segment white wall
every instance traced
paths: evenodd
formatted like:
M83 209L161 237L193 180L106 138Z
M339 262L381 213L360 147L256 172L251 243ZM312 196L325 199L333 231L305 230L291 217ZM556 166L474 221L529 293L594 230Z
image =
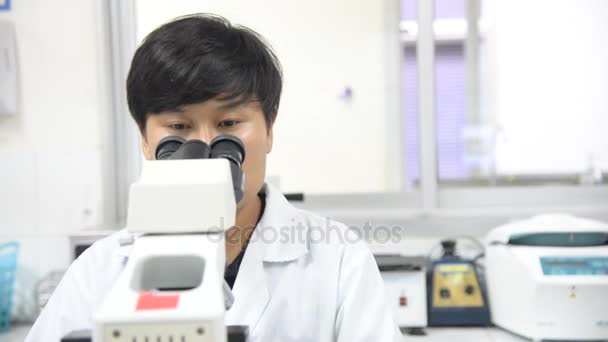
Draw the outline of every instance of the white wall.
M55 268L65 268L72 258L68 247L68 234L89 227L101 225L113 203L106 187L103 168L107 167L108 144L110 140L105 136L111 115L108 95L109 69L102 15L102 0L89 1L73 0L50 1L42 0L13 0L11 12L0 12L0 20L12 22L16 31L20 84L20 110L17 117L0 120L0 242L15 240L22 242L20 269L36 278Z
M502 130L496 150L497 167L498 173L530 173L534 174L579 173L589 167L590 159L594 159L594 165L608 171L608 137L605 133L608 121L608 45L604 43L608 34L608 2L604 0L538 0L534 1L516 0L507 1L487 0L484 4L484 21L487 25L487 35L482 47L483 70L482 99L485 115L495 118L497 124Z
M387 80L392 66L397 73L398 59L394 60L394 66L387 65L387 41L390 37L386 29L386 1L355 0L286 2L281 0L263 1L158 1L144 0L137 2L138 39L142 39L146 34L161 24L181 15L202 12L220 14L235 23L247 26L262 34L273 46L283 66L284 72L284 90L275 129L275 145L269 159L267 174L274 179L278 177L282 190L287 192L332 193L366 192L395 190L401 175L394 171L401 163L401 155L394 155L395 147L389 145L390 138L387 133L392 131L390 115L401 115L388 112L398 107L391 107L390 100L398 103L399 99L387 90ZM346 86L351 86L354 95L352 101L344 101L338 98ZM397 20L394 27L396 33L399 25ZM399 89L393 86L392 90L399 94Z

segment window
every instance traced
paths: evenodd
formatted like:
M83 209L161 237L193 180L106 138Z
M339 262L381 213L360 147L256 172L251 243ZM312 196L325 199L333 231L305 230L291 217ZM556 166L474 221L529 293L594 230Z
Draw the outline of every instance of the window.
M593 37L602 37L608 33L608 26L599 14L608 15L608 6L599 2L581 9L575 1L551 3L552 11L548 14L539 3L532 5L519 1L483 1L479 50L477 107L468 110L467 73L465 50L467 1L435 0L435 88L437 175L439 184L445 186L529 185L548 184L597 184L608 181L604 175L608 170L608 139L599 127L608 127L608 107L600 94L608 92L608 69L607 48L594 43ZM401 28L404 33L403 95L406 171L406 181L411 186L416 186L419 179L419 123L416 52L416 0L402 0Z
M439 179L444 180L462 179L468 175L466 156L466 143L462 135L466 122L466 90L464 44L466 36L465 25L466 0L455 1L435 0L436 43L435 54L436 110L438 174ZM409 187L416 186L420 177L420 147L418 99L416 49L416 37L411 33L416 31L416 0L402 0L401 15L401 28L404 33L403 44L403 93L402 97L405 132L406 181ZM446 28L441 32L442 27Z
M556 2L547 0L531 2L519 1L485 1L482 19L486 24L486 36L480 47L480 66L482 73L480 92L481 103L479 116L480 126L476 137L480 143L490 147L485 156L492 167L479 174L484 177L494 177L497 184L509 184L510 179L528 184L560 183L565 184L605 184L607 180L602 174L608 172L608 138L602 127L608 127L608 105L603 94L608 93L608 48L605 44L598 44L608 33L608 24L605 19L608 14L608 4L604 1L591 1L582 6L574 0Z

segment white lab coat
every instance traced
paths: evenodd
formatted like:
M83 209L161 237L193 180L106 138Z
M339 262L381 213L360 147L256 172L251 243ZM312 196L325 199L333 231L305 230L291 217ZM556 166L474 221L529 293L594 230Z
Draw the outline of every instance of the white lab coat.
M278 190L265 184L266 208L246 250L233 290L234 304L226 313L225 325L247 325L250 330L249 341L270 342L307 341L313 342L399 341L401 336L385 299L383 283L373 257L365 242L354 239L356 235L341 224L293 207ZM94 313L124 266L131 246L120 246L120 241L129 235L124 229L96 243L82 254L71 266L26 338L27 342L42 341L55 342L70 331L82 329L92 329Z

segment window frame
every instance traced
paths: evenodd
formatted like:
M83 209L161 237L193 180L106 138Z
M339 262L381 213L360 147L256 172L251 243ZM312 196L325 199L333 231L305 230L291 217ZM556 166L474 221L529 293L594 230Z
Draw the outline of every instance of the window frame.
M136 13L134 0L107 0L105 4L104 13L110 51L112 113L111 138L113 140L111 144L113 157L112 164L112 169L114 201L114 208L111 221L107 226L116 226L121 228L126 226L129 193L130 185L139 178L141 169L142 159L140 135L137 127L131 118L127 103L125 84L132 57L137 46L136 37Z

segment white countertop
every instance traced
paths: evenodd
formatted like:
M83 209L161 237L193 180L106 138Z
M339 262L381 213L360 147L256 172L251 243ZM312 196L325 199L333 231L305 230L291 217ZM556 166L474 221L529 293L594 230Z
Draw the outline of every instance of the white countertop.
M485 341L490 342L517 342L530 341L523 338L496 327L457 327L441 328L435 327L426 329L427 335L423 336L418 336L404 335L404 341L435 342L481 342Z
M527 340L495 327L483 328L473 327L475 328L466 328L426 328L427 336L416 336L404 335L404 341L435 342L520 342ZM0 342L23 342L27 333L31 326L29 325L16 325L6 334L0 335ZM51 342L60 342L58 341L48 341Z

